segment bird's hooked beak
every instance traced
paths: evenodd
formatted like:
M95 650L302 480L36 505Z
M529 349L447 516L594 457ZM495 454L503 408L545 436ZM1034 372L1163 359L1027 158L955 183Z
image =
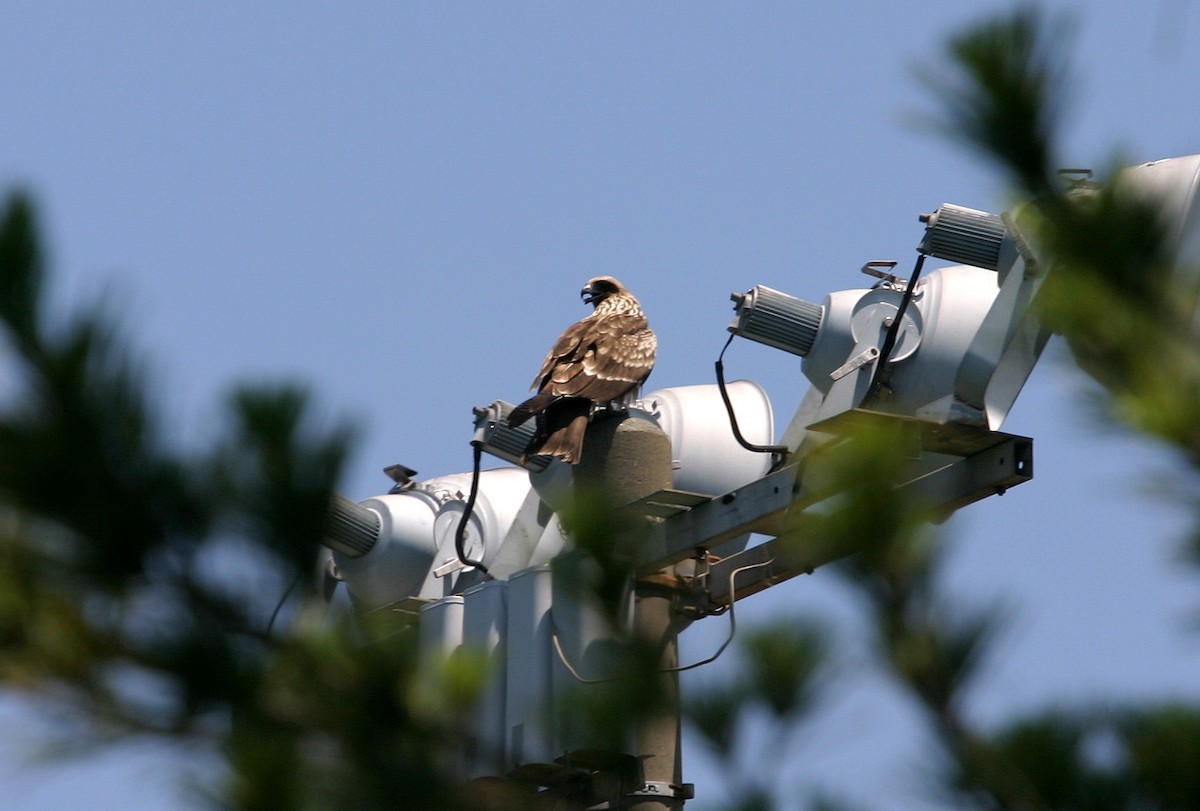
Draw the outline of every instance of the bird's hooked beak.
M580 295L583 302L588 305L592 305L596 303L596 299L598 294L591 284L588 284L581 290Z
M620 284L610 277L600 276L589 280L585 287L581 291L581 297L586 304L596 306L605 301L608 297L617 293L621 290Z

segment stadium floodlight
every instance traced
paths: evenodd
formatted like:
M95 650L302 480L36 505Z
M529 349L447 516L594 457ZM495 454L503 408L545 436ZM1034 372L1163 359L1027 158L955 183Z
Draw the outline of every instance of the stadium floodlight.
M998 432L1049 338L1032 304L1051 267L1039 261L1012 218L945 203L925 216L918 264L908 279L898 278L894 262L869 262L862 270L875 279L868 287L832 292L816 304L761 285L733 296L736 313L729 332L797 356L810 386L781 441L795 452L778 465L762 446L775 440L772 406L761 386L737 380L725 388L747 443L735 441L718 385L679 386L653 391L628 407L629 417L655 422L670 439L674 490L651 494L636 505L666 494L691 496L673 504L664 499L639 554L637 577L654 577L681 561L695 562L694 577L673 595L693 618L731 608L736 600L821 565L795 556L797 538L785 533L795 515L819 507L829 494L811 486L802 446L805 440L823 441L853 419L878 419L935 426L927 433L951 437L944 446L926 443L896 492L900 498L927 498L946 513L1032 478L1032 440ZM465 777L521 773L537 779L570 773L602 754L611 762L653 763L659 752L589 753L594 741L557 721L547 725L545 707L607 675L607 630L561 590L578 587L577 579L555 579L573 545L557 519L572 495L572 466L544 457L523 458L534 424L508 428L509 403L498 401L476 411L472 446L510 464L478 473L476 500L466 516L473 474L463 473L417 482L409 469L394 465L392 492L356 504L337 497L328 544L338 575L359 611L390 606L418 624L422 664L471 646L492 664L483 700L472 710L463 759ZM1159 206L1184 272L1200 273L1199 155L1150 163L1124 171L1119 180ZM637 774L619 779L607 808L637 797L688 798L687 786ZM952 263L922 274L925 257ZM745 549L751 531L769 537ZM459 526L466 553L455 548Z
M1003 333L998 336L997 355L986 369L972 352L975 341L996 304L1012 267L1023 260L1020 241L1003 217L947 203L921 219L927 228L919 249L923 254L963 263L935 270L910 283L878 268L895 263L868 262L863 271L882 280L871 287L830 293L820 305L760 286L733 296L736 313L730 332L802 356L802 371L813 385L784 441L794 447L806 428L857 408L943 423L958 423L996 430L1016 395L1004 402L990 403L986 396L963 396L987 392L991 376L1005 348ZM1024 380L1046 341L1038 337L1034 351L1023 354ZM993 316L1007 323L1021 315L1010 308ZM1018 274L1015 287L1025 280Z
M873 287L831 293L819 305L761 286L734 295L736 315L729 329L734 334L802 356L802 370L812 385L785 434L784 443L795 448L813 427L851 411L864 410L913 418L932 423L963 425L994 432L1001 427L1051 335L1031 306L1049 271L1018 229L1012 214L997 215L947 203L920 218L927 228L918 248L922 255L960 263L931 271L913 285L910 296L905 281L866 265L863 270L883 279ZM1194 205L1200 183L1200 155L1149 162L1122 171L1116 181L1158 205L1182 269L1200 268L1200 207ZM886 356L882 354L890 332L895 339ZM1079 195L1090 194L1094 184L1077 188ZM885 386L879 386L881 365L887 373Z
M545 470L554 459L544 456L532 456L525 458L525 451L533 438L535 430L535 420L528 420L515 428L508 427L508 417L515 405L498 399L488 406L474 409L476 432L472 441L488 453L515 465L522 466L531 471L538 472Z
M819 332L823 316L823 307L762 285L757 285L745 293L733 293L730 298L735 304L736 320L728 329L740 336L804 357L810 352Z
M1157 207L1180 273L1193 274L1200 272L1200 207L1197 203L1197 197L1200 192L1200 154L1148 162L1122 170L1117 180L1133 192ZM1197 282L1193 277L1178 280L1183 284Z
M671 441L673 461L673 487L678 490L712 496L725 493L764 475L770 467L770 455L748 451L735 440L718 386L713 383L660 389L643 396L630 410L657 423ZM766 444L774 441L774 421L771 403L764 389L752 380L736 380L727 384L727 392L738 418L742 433L751 443Z
M334 502L332 536L327 540L339 578L344 582L356 606L365 611L410 599L430 599L455 590L457 576L465 569L455 552L455 534L463 514L472 473L459 473L410 484L400 491L374 497L355 503L341 497ZM500 468L481 472L478 495L465 529L466 558L488 563L495 557L530 488L528 477L518 468Z
M568 543L554 517L571 499L570 465L537 455L526 460L524 468L508 466L480 472L477 499L466 519L463 556L457 554L454 537L464 517L472 473L457 473L420 482L413 480L414 470L393 465L388 472L397 483L391 492L356 503L336 497L328 539L336 571L359 609L377 608L406 601L435 599L470 585L479 578L457 579L475 559L490 567L497 561L502 575L550 558ZM708 497L723 493L765 474L769 459L743 450L732 438L715 384L660 389L631 405L630 416L657 423L671 439L676 488ZM532 433L532 425L511 429L506 424L511 404L497 400L487 407L475 409L476 429L471 443L508 462L518 463ZM745 433L757 441L769 441L774 431L771 406L763 389L751 381L734 381L728 388L743 420Z
M1001 264L1001 253L1007 228L1002 216L992 214L951 204L944 204L930 214L920 215L920 221L926 224L926 234L917 249L924 254L957 263L998 271Z

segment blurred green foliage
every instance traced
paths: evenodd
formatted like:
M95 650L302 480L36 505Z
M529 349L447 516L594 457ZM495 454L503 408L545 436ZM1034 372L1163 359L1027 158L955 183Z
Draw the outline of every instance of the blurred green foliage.
M225 430L207 453L185 457L165 447L145 380L109 318L97 308L52 329L45 316L44 279L32 204L19 194L7 200L0 225L0 320L14 354L13 384L0 402L0 680L85 715L94 744L127 735L154 734L208 742L225 752L228 781L209 798L220 807L252 809L356 809L405 807L458 808L443 756L447 740L456 740L461 719L437 709L460 706L478 690L479 669L468 662L450 662L431 684L416 680L411 636L370 629L370 619L356 633L300 617L285 635L269 632L272 607L292 583L309 596L334 486L354 435L347 425L317 426L306 392L288 386L240 388L228 402Z
M1055 708L990 729L976 729L963 717L963 695L976 677L1005 616L998 606L971 606L948 601L937 585L945 557L941 539L930 527L925 506L887 497L905 471L905 437L866 427L858 436L823 453L821 462L838 496L835 509L801 516L791 534L797 544L825 547L818 557L843 557L833 566L865 603L879 668L923 707L942 752L922 754L922 760L940 764L922 791L960 809L1200 809L1199 699L1195 704ZM1200 465L1200 350L1194 325L1200 294L1200 268L1185 264L1154 200L1134 192L1113 166L1107 181L1074 187L1059 176L1056 160L1061 112L1068 83L1066 36L1071 27L1027 7L982 23L947 43L951 71L925 73L939 107L936 124L949 138L982 154L1011 182L1015 195L1028 201L1019 212L1018 226L1037 251L1040 272L1051 273L1035 305L1044 323L1065 338L1078 365L1098 383L1106 415L1174 448L1194 468ZM713 690L691 702L689 719L734 771L741 741L736 720L763 692L750 690L735 677L729 690ZM817 796L808 807L836 806L837 799ZM1200 561L1199 540L1190 549L1189 562ZM777 792L769 795L785 807L796 807ZM760 783L744 796L762 797Z

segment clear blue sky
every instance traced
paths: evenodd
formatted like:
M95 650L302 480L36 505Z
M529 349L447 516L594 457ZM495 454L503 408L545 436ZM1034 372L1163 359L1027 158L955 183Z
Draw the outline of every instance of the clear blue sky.
M61 307L107 293L151 367L174 440L199 446L215 434L219 400L235 381L292 379L310 383L326 415L356 419L364 430L342 491L360 499L386 490L382 467L402 461L425 477L468 469L472 405L520 398L551 340L584 312L576 291L589 276L611 272L638 293L661 340L652 387L708 382L731 315L728 294L761 283L810 299L862 284L856 269L871 258L911 262L921 231L916 215L946 201L998 212L1012 202L988 165L919 124L937 102L913 75L915 66L945 69L941 48L950 32L1012 3L929 0L923 3L267 3L7 2L0 18L0 187L29 187L39 200ZM984 723L1070 697L1198 695L1200 638L1182 629L1200 599L1197 581L1169 562L1188 516L1148 491L1177 472L1167 455L1100 429L1082 395L1088 387L1052 344L1004 428L1036 438L1036 480L969 509L947 526L958 547L947 580L957 595L1008 601L1014 615L988 679L972 693L971 715ZM1184 0L1044 4L1078 12L1063 165L1102 167L1119 147L1130 163L1199 152L1200 11ZM789 754L768 753L782 785L822 783L880 810L937 807L911 793L921 742L906 704L866 677L847 679L824 714ZM189 760L140 748L72 767L30 768L17 758L25 711L9 700L0 745L0 808L181 809L188 807L160 766ZM835 617L849 651L864 648L851 606L833 578L818 572L744 602L745 621L802 609ZM726 357L729 373L758 380L772 395L778 425L785 426L805 387L796 362L782 353L742 341ZM685 751L685 779L697 783L700 809L719 804L722 782L694 743ZM688 633L684 656L703 656L725 633L718 618Z

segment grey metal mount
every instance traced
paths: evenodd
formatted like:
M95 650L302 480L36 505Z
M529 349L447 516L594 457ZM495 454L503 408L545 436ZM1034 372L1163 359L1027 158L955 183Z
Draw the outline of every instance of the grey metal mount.
M671 502L678 508L655 526L655 534L644 542L639 572L648 575L718 546L725 540L749 532L770 536L769 540L719 560L708 567L704 585L710 609L717 611L740 599L801 574L809 573L836 557L826 548L805 544L803 512L834 495L806 482L800 465L782 468L733 492L686 506L672 494L655 494L643 500L649 507ZM891 495L928 506L934 519L943 519L958 509L1033 479L1033 440L1025 437L952 424L936 424L905 417L856 410L815 426L814 430L842 433L861 423L873 421L915 439L917 454Z

